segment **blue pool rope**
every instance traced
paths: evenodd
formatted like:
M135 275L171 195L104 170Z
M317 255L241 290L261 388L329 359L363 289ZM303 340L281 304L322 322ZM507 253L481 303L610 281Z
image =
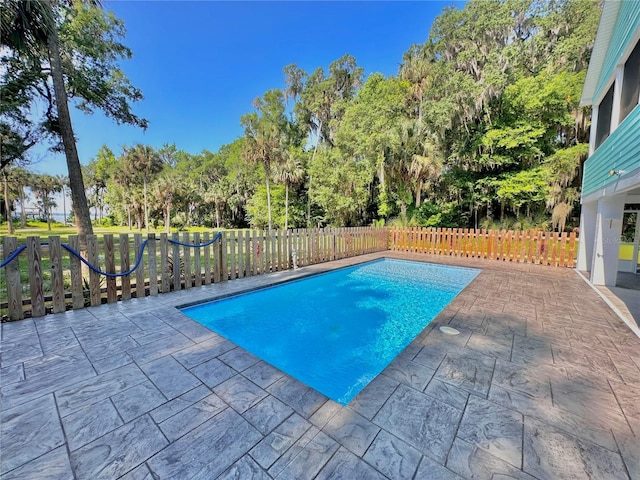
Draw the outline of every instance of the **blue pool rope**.
M96 273L111 278L126 276L131 274L138 268L142 261L144 249L148 243L148 239L142 242L135 265L126 272L114 273L105 272L96 267L83 258L80 253L67 244L61 242L61 246L75 256L91 270ZM200 244L189 244L170 239L167 241L170 243L186 247L195 248L200 248L211 245L222 236L222 232L218 232L211 241ZM0 263L0 268L4 267L16 258L22 252L26 249L26 245L22 245L11 253L5 261ZM41 245L48 245L48 242L42 242Z
M98 274L103 275L110 278L120 277L129 275L135 271L139 266L142 260L143 256L143 252L149 240L144 240L141 245L136 263L132 268L125 272L117 273L111 273L105 272L96 267L83 258L81 254L67 244L62 243L61 246L67 250L75 256L91 270Z
M199 248L207 246L212 244L222 236L222 232L218 232L211 241L205 243L199 244L189 244L181 242L177 240L168 239L169 243L187 247L195 248Z
M0 268L4 267L17 257L20 253L26 249L26 245L22 245L11 254L4 262L0 263Z

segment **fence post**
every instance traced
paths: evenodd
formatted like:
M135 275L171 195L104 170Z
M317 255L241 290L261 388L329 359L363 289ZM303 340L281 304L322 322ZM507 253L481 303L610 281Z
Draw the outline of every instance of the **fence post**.
M164 294L170 292L170 280L168 256L168 237L167 233L160 233L160 264L161 290Z
M172 261L173 281L173 285L174 291L178 291L182 289L181 281L181 277L182 271L180 263L180 251L179 247L176 243L172 243ZM172 233L172 241L179 241L179 237L178 233Z
M206 245L203 252L204 262L204 285L211 285L211 254L210 256L211 249L211 245ZM203 243L208 244L210 240L209 236L209 232L204 232L203 239Z
M569 249L568 253L567 264L566 266L573 268L574 267L576 242L576 233L572 231L570 234L569 238L568 249Z
M121 264L120 273L130 270L129 245L129 239L128 234L119 234L119 241L120 263ZM121 276L121 296L122 300L128 300L131 298L130 275Z
M158 294L158 283L157 260L156 253L157 255L156 237L154 233L148 233L148 259L149 281L149 292L150 296L154 296Z
M198 287L202 286L202 277L201 256L200 247L196 247L194 250L194 286ZM193 243L197 245L201 245L200 233L196 232L194 234Z
M227 281L229 277L228 274L228 252L227 245L226 232L223 232L218 242L219 246L218 251L218 263L220 266L220 276L219 281Z
M8 302L8 315L11 320L18 320L24 318L22 303L22 288L20 279L19 262L19 258L16 258L5 267ZM3 252L5 261L17 248L17 239L14 237L3 237Z
M138 233L133 234L134 240L134 251L136 252L136 256L140 253L142 257L138 267L135 272L136 286L136 298L143 298L146 296L144 264L144 252L141 252L142 240L142 235Z
M32 307L32 313L33 317L43 316L46 312L44 300L41 249L39 237L28 236L26 240L29 275L30 292Z
M245 273L245 277L251 277L253 272L252 269L252 256L251 231L249 230L244 231L245 237L244 243L245 242L244 252L245 258L244 263Z
M229 243L230 263L230 279L233 280L237 278L236 267L236 245L235 230L230 230L229 233L229 238L228 245Z
M83 291L83 285L81 260L69 251L69 256L71 280L72 306L74 310L84 308L85 302ZM69 246L77 252L80 252L80 243L78 235L69 236Z
M220 282L221 276L221 254L219 250L221 249L222 238L223 232L220 237L215 243L214 241L212 250L213 260L213 282L215 283Z
M102 296L100 283L101 279L99 274L90 269L89 272L89 284L90 302L91 306L96 306L101 304L101 298ZM89 263L99 268L99 258L97 237L94 235L87 235L87 259Z
M66 311L62 264L61 240L59 236L49 236L49 252L51 276L51 286L53 305L52 313L58 313Z
M251 247L251 265L252 275L254 276L258 275L258 269L259 259L258 255L259 249L258 235L257 230L252 230L251 233L252 240Z
M190 289L192 286L192 282L191 255L191 247L185 245L183 248L184 261L184 265L185 289ZM182 241L183 243L188 245L191 243L190 238L189 232L183 232Z
M243 278L245 275L245 262L243 249L244 245L244 236L242 230L238 230L237 235L237 278Z
M273 238L273 230L266 230L265 237L265 259L266 263L265 268L265 273L269 273L275 271L274 252L274 246L275 246Z
M115 267L114 242L112 234L105 234L103 238L104 242L105 264L105 271L108 273L115 273ZM117 301L117 295L116 278L114 277L106 276L107 298L107 303L113 303Z

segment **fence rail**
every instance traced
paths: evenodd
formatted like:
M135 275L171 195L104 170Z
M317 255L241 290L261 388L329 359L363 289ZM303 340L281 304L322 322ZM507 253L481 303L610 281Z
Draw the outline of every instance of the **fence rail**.
M80 251L79 237L71 236L67 245L57 236L50 237L43 243L39 237L27 237L23 254L18 255L0 270L0 313L3 319L15 320L30 316L34 317L144 296L154 296L162 293L293 268L294 264L304 266L388 249L388 230L384 228L361 227L353 228L299 229L284 231L239 230L222 232L218 241L212 243L211 233L150 234L145 238L140 234L89 236L83 249L83 258L97 269L89 269L71 250ZM2 260L7 261L20 247L15 237L3 237L2 242ZM99 270L112 274L128 272L138 262L140 253L142 258L134 272L120 276L100 275Z
M390 228L390 250L485 259L575 268L578 239L575 232L567 233L532 231L480 230L462 229L423 228Z

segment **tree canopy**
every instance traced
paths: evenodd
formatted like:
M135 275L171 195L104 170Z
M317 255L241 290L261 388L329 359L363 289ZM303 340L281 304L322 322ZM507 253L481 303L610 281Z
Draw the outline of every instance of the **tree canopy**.
M582 164L586 158L589 133L589 111L578 104L602 5L591 0L470 0L463 8L447 7L434 22L424 43L409 46L401 59L397 75L366 74L349 53L309 73L292 63L283 68L283 82L259 96L240 120L245 134L214 151L188 154L175 145L126 147L119 155L103 147L84 170L90 203L102 221L137 226L190 226L284 228L325 225L336 226L365 225L386 221L399 224L460 227L564 228L576 224ZM109 13L84 5L80 8L60 9L59 34L67 91L81 109L99 108L118 121L143 126L147 123L130 112L129 102L141 98L114 62L131 54L120 42L125 27ZM52 132L25 121L23 109L47 82L47 75L29 67L25 56L13 55L2 60L9 66L1 84L11 101L2 114L7 123L7 156L16 156L33 141L34 132ZM87 41L98 33L99 42Z

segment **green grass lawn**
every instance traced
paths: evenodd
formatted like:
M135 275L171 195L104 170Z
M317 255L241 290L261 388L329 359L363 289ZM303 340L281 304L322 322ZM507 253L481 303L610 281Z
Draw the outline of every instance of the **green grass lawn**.
M48 230L46 222L29 221L26 228L21 228L14 223L14 232L11 236L17 238L19 244L23 243L28 236L37 236L44 238L51 236L60 236L62 241L65 243L70 235L77 235L76 227L54 222L50 230ZM110 227L98 226L94 226L93 229L95 235L112 234L116 235L124 233L131 234L137 233L146 234L146 230L131 230L124 226L114 226ZM179 230L174 228L170 229L172 233L185 231L192 232L210 232L217 231L219 229L203 227L188 227L190 228ZM0 225L0 237L8 236L8 227L6 221ZM164 228L160 229L150 229L150 232L158 234L165 232Z
M139 233L146 239L146 230L130 230L125 227L94 227L94 233L97 237L100 254L98 268L106 269L104 257L104 234L114 234L114 260L119 272L121 261L118 235L124 233L129 234L129 265L134 266L138 253L134 248L132 234ZM38 236L41 242L47 242L49 236L60 236L62 243L67 243L69 236L78 234L75 228L58 223L52 223L52 229L48 230L46 222L29 221L27 228L14 228L14 232L11 236L17 238L18 245L25 243L27 236ZM43 290L46 296L51 293L51 277L50 260L46 251L47 247L43 247L44 251L41 260L43 284ZM21 254L17 260L19 269L24 298L29 297L29 269L25 254ZM70 287L69 252L62 250L62 265L65 289L66 292ZM172 229L172 233L180 232L180 240L184 241L182 232L188 232L192 234L196 232L209 232L212 236L219 230L203 227L193 227L185 230ZM7 301L6 282L4 269L0 269L0 305ZM8 236L7 224L0 225L0 237ZM160 266L160 250L156 249L156 264ZM191 263L192 272L195 267L195 255L191 253ZM148 249L144 251L144 263L148 266ZM149 231L157 234L164 233L164 229L158 229ZM182 257L184 248L180 246L180 256ZM193 236L191 235L189 242L194 242ZM174 250L170 248L170 256ZM201 235L200 242L204 241ZM3 243L0 239L0 248ZM84 281L89 281L87 276ZM0 253L0 259L4 257Z

